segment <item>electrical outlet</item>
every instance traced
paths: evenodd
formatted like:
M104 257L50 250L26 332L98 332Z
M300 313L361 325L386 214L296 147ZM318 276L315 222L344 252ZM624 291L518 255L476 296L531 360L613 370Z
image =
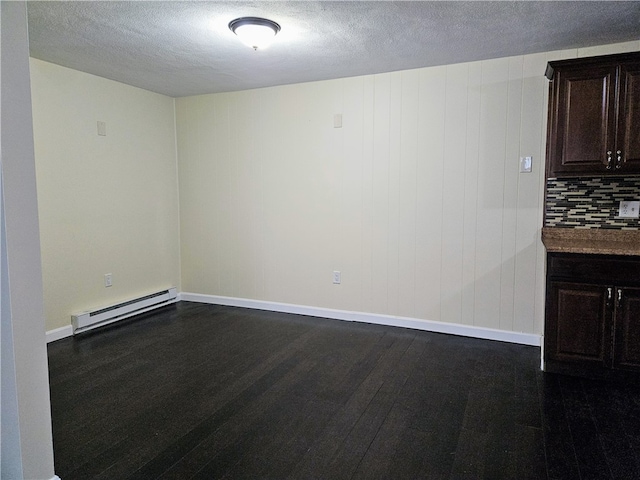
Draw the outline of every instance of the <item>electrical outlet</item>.
M621 201L619 207L619 218L639 218L640 212L640 201Z
M105 287L111 287L112 285L112 274L110 273L104 275L104 281Z
M339 271L333 271L333 284L340 284L341 282L341 272Z

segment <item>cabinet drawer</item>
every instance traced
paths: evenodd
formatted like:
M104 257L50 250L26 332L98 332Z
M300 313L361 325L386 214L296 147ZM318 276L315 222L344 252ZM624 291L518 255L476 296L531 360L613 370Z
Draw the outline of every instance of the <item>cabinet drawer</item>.
M547 275L550 278L605 285L617 284L631 286L640 286L640 258L636 257L599 255L567 254L548 253Z

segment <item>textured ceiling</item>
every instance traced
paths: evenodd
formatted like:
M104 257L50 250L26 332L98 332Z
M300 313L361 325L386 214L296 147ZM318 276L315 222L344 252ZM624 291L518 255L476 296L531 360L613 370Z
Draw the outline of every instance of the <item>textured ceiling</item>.
M640 2L586 1L524 1L472 2L422 1L395 2L383 1L252 1L207 2L189 1L87 1L28 1L30 49L33 57L175 97L228 91L384 72L523 54L620 42L640 39ZM255 52L241 43L227 27L230 20L241 16L263 16L278 22L283 28L270 48Z

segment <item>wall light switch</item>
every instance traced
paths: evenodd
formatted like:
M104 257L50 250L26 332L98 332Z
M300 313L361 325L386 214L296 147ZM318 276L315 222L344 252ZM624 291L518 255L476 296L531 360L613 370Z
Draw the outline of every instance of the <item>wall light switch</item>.
M102 121L98 121L97 124L97 134L100 136L106 136L106 122Z
M621 201L619 208L619 218L640 218L640 201Z
M342 114L335 114L334 117L334 128L342 128Z
M105 287L111 287L112 285L112 274L110 273L108 273L104 275L104 281Z
M333 271L333 284L340 284L341 282L341 272L339 271Z
M520 157L520 173L531 173L532 171L532 157L530 156L526 156L524 157Z

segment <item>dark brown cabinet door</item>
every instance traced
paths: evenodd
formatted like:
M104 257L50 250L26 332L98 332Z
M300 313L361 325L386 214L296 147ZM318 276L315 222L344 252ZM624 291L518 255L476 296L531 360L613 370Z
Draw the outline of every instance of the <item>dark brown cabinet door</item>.
M622 65L620 71L620 107L615 156L616 163L614 168L623 173L640 173L640 62L631 64Z
M615 152L614 148L616 120L615 97L617 68L613 66L601 67L588 66L565 69L558 69L555 76L551 119L552 127L550 131L551 139L549 154L550 168L549 177L559 176L580 175L591 173L599 175L614 169Z
M607 367L610 363L610 333L607 329L609 312L609 293L614 288L595 285L566 282L557 282L551 281L548 287L547 296L548 308L545 329L545 358L552 361L565 362L590 366Z
M618 368L640 370L640 288L618 288L616 291L617 300L615 314L615 327L614 366Z
M590 176L640 174L640 52L633 53L550 62L546 74L551 81L550 89L548 144L548 177Z

